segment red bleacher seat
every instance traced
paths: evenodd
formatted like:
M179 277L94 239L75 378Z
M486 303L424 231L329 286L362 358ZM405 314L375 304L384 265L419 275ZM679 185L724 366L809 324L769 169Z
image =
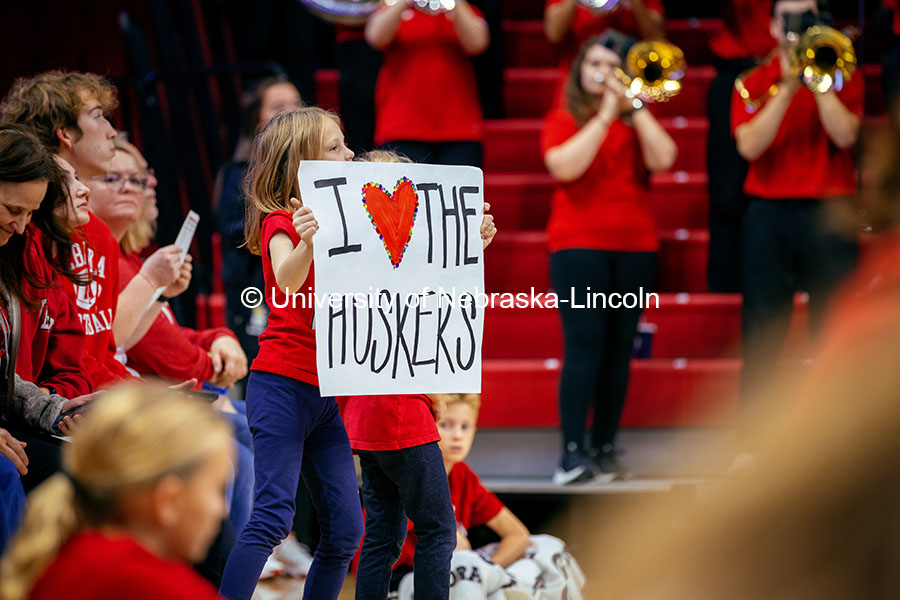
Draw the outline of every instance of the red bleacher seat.
M622 425L626 427L710 426L734 425L740 365L739 359L714 359L653 359L632 361L630 383ZM561 363L558 359L483 360L482 406L479 417L479 427L543 428L559 426L557 403L558 380Z

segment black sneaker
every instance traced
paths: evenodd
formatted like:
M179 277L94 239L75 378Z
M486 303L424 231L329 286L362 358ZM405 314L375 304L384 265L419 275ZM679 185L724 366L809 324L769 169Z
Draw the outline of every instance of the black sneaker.
M613 480L621 481L633 479L634 475L619 458L619 451L606 446L603 450L591 449L591 459L600 476L606 476Z
M564 485L572 483L587 481L594 478L595 474L590 461L577 449L575 450L568 450L564 453L560 464L554 473L552 481L556 485Z

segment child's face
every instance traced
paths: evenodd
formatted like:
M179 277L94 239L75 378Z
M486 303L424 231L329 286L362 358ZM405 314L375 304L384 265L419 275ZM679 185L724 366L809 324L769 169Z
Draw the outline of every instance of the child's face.
M325 128L324 142L320 154L320 160L335 161L351 161L355 154L345 145L344 136L339 125L328 118Z
M438 423L438 427L441 437L439 444L445 461L453 464L463 461L470 451L476 429L476 416L471 406L464 402L454 402L448 406L444 416Z

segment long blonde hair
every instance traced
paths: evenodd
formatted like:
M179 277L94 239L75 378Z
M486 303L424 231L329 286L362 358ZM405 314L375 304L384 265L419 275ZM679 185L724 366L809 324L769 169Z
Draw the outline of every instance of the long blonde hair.
M149 216L150 207L145 197L142 203L142 208L140 217L125 230L120 245L125 254L140 252L150 244L156 233L156 221ZM119 132L115 141L115 149L128 154L133 158L138 169L147 172L148 164L136 146L130 143L125 132Z
M21 600L27 597L35 583L65 543L77 532L112 521L117 517L121 500L133 492L150 489L165 477L172 475L187 477L207 458L231 440L228 425L206 403L166 389L143 386L119 388L99 399L73 435L72 443L65 446L62 457L63 472L55 474L30 494L28 508L21 528L0 565L0 600Z
M317 107L306 107L276 115L254 141L251 149L248 172L244 180L244 195L248 199L244 229L246 244L251 253L262 254L261 243L261 232L262 222L266 215L281 209L292 211L290 197L300 198L297 174L301 160L318 160L324 140L325 126L329 120L339 124L339 119L334 113Z

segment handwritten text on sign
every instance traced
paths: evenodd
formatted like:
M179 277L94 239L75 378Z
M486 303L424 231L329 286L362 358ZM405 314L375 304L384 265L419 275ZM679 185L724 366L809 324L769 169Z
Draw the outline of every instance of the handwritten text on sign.
M314 240L316 309L315 322L320 389L323 395L480 392L483 310L475 300L484 287L483 255L480 228L483 215L483 176L479 168L408 164L303 161L298 174L303 203L311 208L320 226Z

